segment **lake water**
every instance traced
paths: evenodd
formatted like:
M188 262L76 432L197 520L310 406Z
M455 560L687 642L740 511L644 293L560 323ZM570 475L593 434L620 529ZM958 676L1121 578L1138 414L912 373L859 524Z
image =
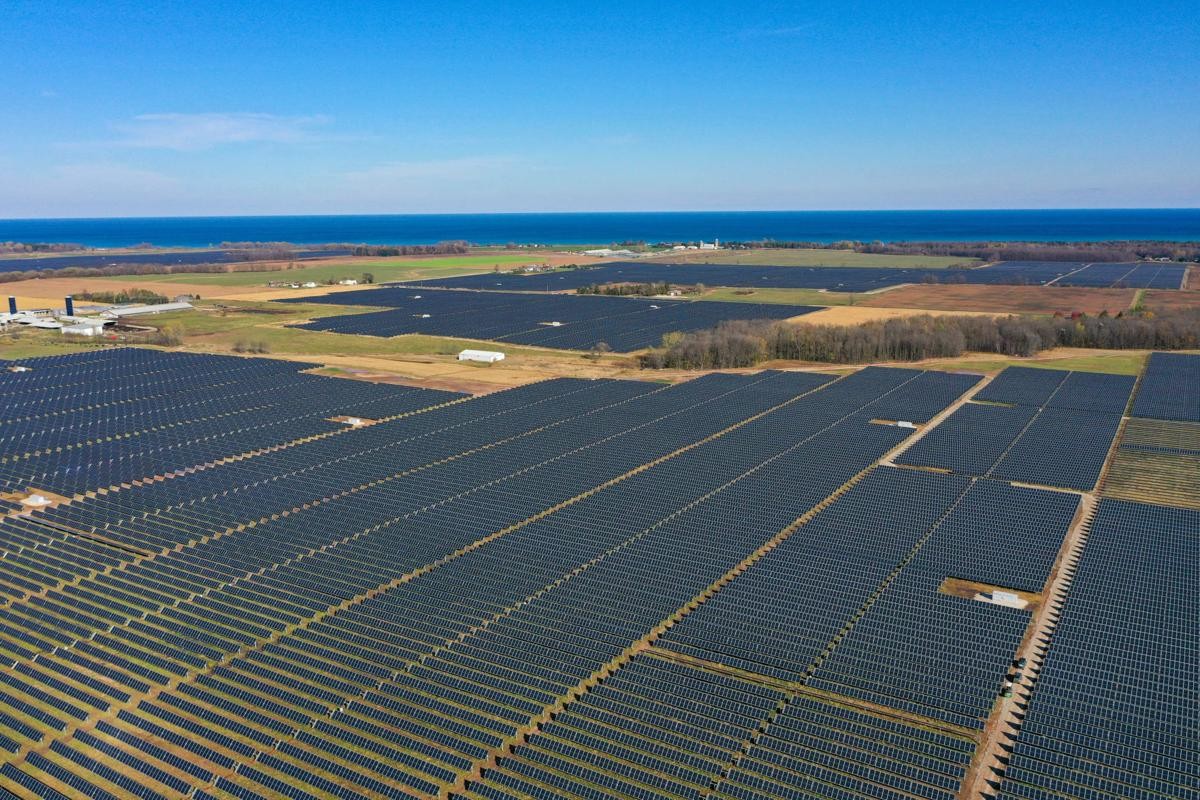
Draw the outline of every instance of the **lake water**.
M339 242L377 244L424 244L458 238L476 244L536 243L553 244L606 244L627 240L640 241L751 240L768 239L825 242L844 240L871 241L1009 241L1200 240L1200 209L1135 209L1129 210L859 211L695 212L655 212L285 216L0 220L0 241L69 242L95 247L117 247L146 242L159 246L204 247L227 241L282 241L303 244Z

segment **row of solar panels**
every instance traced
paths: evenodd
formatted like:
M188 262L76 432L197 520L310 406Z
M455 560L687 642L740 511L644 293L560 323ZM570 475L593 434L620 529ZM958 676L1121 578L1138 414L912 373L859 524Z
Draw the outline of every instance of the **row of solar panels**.
M525 797L700 797L713 786L720 795L746 798L808 796L855 798L887 796L954 798L974 750L974 741L960 735L937 732L810 696L793 694L677 664L639 657L572 703L471 785L464 797L503 799ZM806 590L818 546L803 554L805 582L787 580L802 571L795 562L776 573L791 542L811 541L820 535L822 519L854 525L854 509L881 508L880 501L913 497L923 482L938 482L944 499L941 508L926 511L919 533L968 490L964 479L895 470L878 470L667 633L658 646L755 674L769 642L752 634L760 626L774 637L804 641L814 621L796 613L808 600L838 588L822 584ZM1025 614L956 598L943 598L952 610L979 610L983 615L1023 615L1022 623L996 633L994 623L978 629L1004 641L999 653L975 653L982 647L947 615L921 623L928 609L906 621L910 633L891 632L889 640L917 643L944 626L950 637L938 640L942 664L913 663L914 684L945 682L947 675L972 673L972 665L990 659L990 669L977 677L977 692L990 701L1024 631ZM1047 534L1027 526L1028 546L1012 539L1012 500L1029 505L1027 497L995 497L996 503L960 517L977 519L957 536L977 552L958 553L948 533L941 556L910 568L938 574L957 558L975 564L992 525L999 527L990 546L996 552L1007 541L1019 553L1007 561L1022 572L1016 561L1028 552L1045 577L1077 501L1057 493L1012 489L1062 508ZM856 647L857 628L837 645L836 628L812 634L820 647ZM858 696L841 688L843 704L850 696L903 708L896 698ZM734 661L724 651L741 642L748 657ZM832 539L822 552L842 554L847 542ZM1012 488L988 483L977 486L991 494ZM856 619L852 603L840 612L844 621ZM896 610L871 609L877 620L894 615ZM887 673L887 658L874 664L878 674ZM760 607L753 607L755 591L745 586L759 586ZM701 642L709 647L679 648L686 641ZM760 569L770 569L771 579L759 581ZM879 493L883 486L893 490L891 499ZM963 524L948 520L944 527L957 528ZM903 678L893 680L903 692Z
M801 267L715 264L619 263L530 275L499 273L427 279L405 285L500 291L525 291L552 292L613 283L669 283L684 285L779 288L808 288L847 292L869 291L904 283L965 283L979 285L1039 285L1051 282L1066 286L1180 289L1188 266L1181 264L1139 263L1026 262L1012 261L976 269L940 269L857 267Z
M16 379L0 383L9 417L0 440L0 490L11 491L32 487L68 496L163 474L341 429L329 417L356 416L371 419L392 417L458 399L463 395L442 391L359 382L300 373L303 364L265 360L257 372L251 359L126 349L81 355L78 371L48 359L26 362L31 372L8 374ZM101 399L92 395L89 386L112 387ZM33 376L38 386L28 386L24 376Z
M966 403L904 454L899 461L908 465L946 469L955 473L1091 491L1097 483L1134 385L1133 377L1009 367L973 399L983 401Z
M405 334L442 335L563 349L587 350L602 342L617 351L630 351L660 344L664 333L709 329L726 320L785 319L818 310L815 306L726 302L697 302L610 297L543 295L391 287L332 295L339 303L387 307L382 311L323 317L298 326L304 329L387 337Z
M28 522L6 528L40 587L60 587L10 606L0 636L14 662L0 688L21 705L0 722L0 748L11 752L33 737L51 746L0 768L0 784L54 797L48 783L90 796L176 796L199 786L198 797L427 795L448 787L520 726L539 715L762 542L904 437L905 429L870 423L871 419L929 419L975 378L874 368L835 382L809 375L714 376L672 388L609 382L552 382L470 401L61 508L113 515L113 525L184 549L132 565L128 553ZM1018 624L1002 623L982 641L980 622L1028 615L936 593L946 574L1039 589L1075 505L1071 496L964 479L880 468L667 633L724 653L753 624L722 626L724 614L778 614L798 629L814 625L789 606L797 573L830 569L847 553L891 548L905 562L881 593L867 592L880 567L865 562L862 582L827 589L872 598L839 637L814 674L844 696L936 717L968 710L1013 637ZM696 797L711 785L727 797L949 797L970 758L971 742L808 697L787 695L641 655L581 696L463 793L475 797ZM679 442L694 442L716 427L816 389L806 397L442 564L439 555L555 501ZM54 727L140 693L276 632L280 638L150 701L135 702L82 735L53 736ZM331 469L312 474L307 503L378 480L388 490L301 509L308 456ZM324 611L389 577L436 563L440 566L320 620ZM895 672L896 642L938 638L921 624L950 631L938 644L903 652L913 673ZM548 416L538 415L594 388L613 394ZM390 461L412 441L429 444L426 461ZM913 555L910 529L946 513ZM1040 765L1019 796L1061 778ZM263 507L296 511L237 531ZM499 431L523 401L534 419ZM949 680L941 665L954 652L968 665ZM375 458L377 463L339 483L335 472ZM889 495L866 494L872 483L897 475ZM269 485L295 474L293 485L270 502ZM1194 556L1173 541L1163 549L1185 563Z
M430 414L372 427L136 489L98 496L40 512L36 518L66 530L82 531L103 541L153 552L223 534L211 547L238 548L241 541L263 542L263 527L238 531L238 527L324 500L307 513L271 521L275 528L311 526L310 520L366 514L385 521L428 500L428 494L416 469L470 452L473 458L439 465L438 474L452 487L519 474L566 452L578 462L590 457L598 469L612 469L612 463L594 458L600 445L632 440L649 423L657 424L660 438L635 441L620 463L636 466L643 452L661 455L701 431L716 432L687 417L736 399L739 404L713 415L706 424L719 426L792 398L800 383L783 373L772 373L738 383L739 393L725 380L707 379L673 388L635 382L557 381L472 401L477 412L494 412L474 421L457 406L434 410ZM122 499L136 501L147 493L163 507L121 508ZM277 535L295 548L303 550L301 532ZM346 493L368 483L370 488L351 494ZM645 396L645 400L632 408L628 402ZM808 378L812 387L828 379ZM553 473L547 464L537 475Z
M402 751L418 765L397 766L417 793L474 757L512 729L516 711L528 717L707 586L788 521L906 435L905 429L871 424L870 399L896 392L921 374L902 370L871 370L839 381L662 464L323 620L284 633L276 643L118 716L115 727L141 740L146 725L167 726L200 764L218 765L199 753L220 750L240 764L234 783L302 782L321 795L335 762L343 781L379 780L353 759L332 733L311 740L300 738L249 768L245 748L259 752L318 717L346 743L365 738L380 748L404 735ZM108 691L129 694L222 657L284 625L291 626L485 535L511 525L574 489L571 478L591 487L680 443L692 442L754 412L755 395L730 397L730 387L780 384L789 398L828 379L770 374L753 378L711 378L713 402L682 417L685 424L637 425L634 407L621 409L628 428L645 428L600 464L567 435L562 443L580 456L550 457L527 440L535 466L498 480L466 469L460 475L487 482L470 489L457 479L422 484L410 515L391 521L381 515L403 513L403 507L375 503L376 515L322 516L319 506L207 541L47 592L48 607L28 601L12 608L21 628L42 642L36 661L74 685L79 663L107 662ZM798 469L822 476L789 510L770 507ZM138 614L87 639L80 635L114 613L113 602ZM714 540L713 519L755 519L754 524ZM614 436L594 415L579 424L610 445ZM58 746L102 760L89 743L66 739ZM60 752L105 787L106 773ZM162 794L166 785L144 768L142 782ZM55 774L30 757L34 780ZM762 411L780 401L765 390L757 400ZM67 609L78 610L76 630L65 631ZM152 769L170 768L158 758Z
M1149 357L1132 410L1133 417L1191 422L1200 422L1200 355L1154 352Z
M1198 706L1195 677L1200 667L1200 648L1195 620L1200 619L1200 585L1195 567L1200 554L1200 512L1104 499L1094 521L1058 625L1003 776L998 795L1003 800L1041 800L1048 797L1096 800L1185 798L1200 795L1200 739L1196 734Z

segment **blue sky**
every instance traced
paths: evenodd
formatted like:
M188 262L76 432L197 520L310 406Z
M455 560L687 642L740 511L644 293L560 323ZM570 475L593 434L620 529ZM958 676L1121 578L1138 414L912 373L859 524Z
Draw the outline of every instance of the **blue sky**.
M985 208L1200 206L1200 18L1191 2L859 2L386 2L8 2L0 4L0 110L0 217L609 210Z

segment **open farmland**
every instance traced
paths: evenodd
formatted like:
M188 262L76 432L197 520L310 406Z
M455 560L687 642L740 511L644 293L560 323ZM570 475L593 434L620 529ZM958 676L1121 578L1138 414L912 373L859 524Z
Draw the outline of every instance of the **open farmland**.
M1200 291L1190 290L1183 291L1147 291L1144 296L1143 303L1147 309L1155 312L1185 309L1200 309Z
M894 288L889 291L857 298L854 305L864 307L921 309L947 311L973 311L1021 314L1087 313L1098 314L1105 311L1114 315L1131 307L1138 291L1133 289L1023 286L989 286L958 284L922 284ZM1177 292L1155 292L1154 295L1174 296ZM1200 307L1200 301L1193 301L1196 307Z
M317 282L347 278L358 279L363 272L372 272L377 282L424 279L438 279L490 271L496 268L508 269L530 262L530 256L498 253L485 255L373 258L336 258L287 269L250 271L246 270L200 274L183 273L152 276L117 276L118 280L140 282L147 279L159 283L184 283L223 287L253 286L264 287L268 281Z
M1197 511L1101 497L1113 449L1190 448L1194 435L1139 426L1135 439L1125 413L1182 424L1200 419L1200 356L1154 355L1143 377L1011 368L990 380L979 375L872 367L840 375L775 371L707 376L672 385L639 381L554 379L478 397L310 375L313 364L123 348L24 361L2 374L0 623L0 789L24 798L460 798L466 800L709 798L1064 798L1185 797L1195 789L1194 699L1186 683L1200 665L1188 628L1194 618Z
M298 326L310 330L384 337L420 333L571 350L588 350L603 344L616 351L630 351L657 345L666 333L708 329L725 319L788 319L818 310L812 306L707 302L591 296L549 296L510 292L453 291L397 286L338 294L327 299L342 305L360 304L385 309L368 313L326 317ZM324 302L324 298L310 298L307 302Z

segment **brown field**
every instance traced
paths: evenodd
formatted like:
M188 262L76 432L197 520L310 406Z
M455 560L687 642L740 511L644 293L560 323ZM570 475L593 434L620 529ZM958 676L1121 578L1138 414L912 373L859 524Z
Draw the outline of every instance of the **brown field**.
M85 291L104 292L118 292L136 288L150 289L171 298L178 295L189 294L209 299L266 300L287 297L312 296L357 289L362 287L322 286L311 289L269 289L259 286L224 286L182 283L159 283L152 280L155 276L148 276L143 283L133 282L128 278L93 277L41 278L7 283L0 287L0 294L16 297L20 308L63 308L65 295L77 295ZM90 301L77 300L76 306L88 306Z
M332 369L318 371L368 381L394 383L478 394L483 394L556 377L601 378L634 371L614 368L612 363L584 361L564 363L562 359L521 358L492 365L483 365L458 362L454 356L433 355L386 358L380 357L323 355L315 359L297 355L271 354L271 358L306 361L317 360ZM643 371L625 376L647 379L659 377Z
M386 269L374 265L381 262L428 263L433 267L457 259L451 256L432 255L377 259L369 257L314 259L297 262L294 270L284 269L290 262L252 262L231 264L228 273L188 273L110 276L104 277L51 277L9 282L0 286L0 295L16 297L20 308L42 308L63 309L65 295L91 291L119 291L137 288L149 289L171 298L177 295L188 294L216 300L270 300L288 297L306 297L363 289L363 286L320 285L311 289L269 288L264 284L274 280L309 280L314 269L343 267L352 276L363 270L375 270L382 281L392 279ZM555 267L571 264L591 264L612 261L567 253L499 251L505 257L528 256L528 263L545 263ZM223 276L232 278L235 274L252 276L244 281L227 281ZM462 274L488 270L482 265L477 268L463 267ZM425 277L417 267L413 271L414 277ZM87 301L79 301L78 305L87 305ZM506 269L516 264L506 264Z
M856 305L879 308L914 308L945 311L966 311L1002 313L1067 314L1077 311L1096 315L1106 309L1111 315L1127 309L1133 304L1136 293L1134 289L1081 288L1071 287L950 285L946 284L919 284L899 287L889 291L862 297Z
M944 310L917 308L880 308L861 305L853 306L835 306L793 318L789 321L813 324L849 325L889 319L916 316L925 314L940 315L960 315L989 316L1003 312L969 311L953 309Z
M1200 286L1194 290L1180 291L1150 290L1145 293L1143 304L1146 309L1153 311L1161 311L1187 309L1200 309Z

